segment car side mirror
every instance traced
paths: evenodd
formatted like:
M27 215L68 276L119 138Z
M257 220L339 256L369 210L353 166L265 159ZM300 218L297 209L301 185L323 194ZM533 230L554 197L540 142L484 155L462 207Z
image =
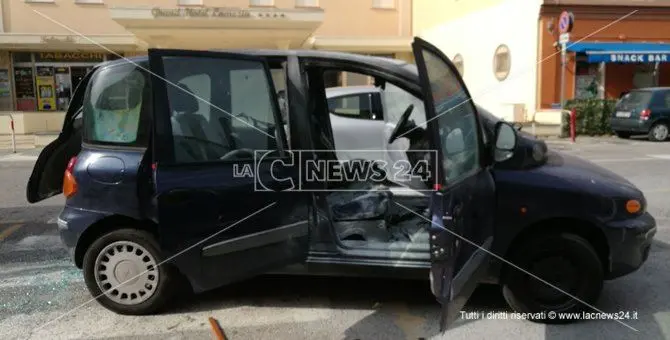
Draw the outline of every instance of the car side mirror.
M512 157L516 148L517 142L517 130L510 124L506 122L501 121L496 124L495 129L495 133L494 158L495 162L501 162L506 160Z
M514 124L513 122L513 126L517 131L521 131L523 126L521 123L517 122L515 122Z

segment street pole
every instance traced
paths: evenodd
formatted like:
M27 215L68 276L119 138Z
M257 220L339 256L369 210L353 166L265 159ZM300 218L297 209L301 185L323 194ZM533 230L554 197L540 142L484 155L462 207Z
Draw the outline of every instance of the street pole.
M561 47L561 66L560 87L560 105L561 109L564 109L565 105L565 77L566 55L566 44L562 42Z

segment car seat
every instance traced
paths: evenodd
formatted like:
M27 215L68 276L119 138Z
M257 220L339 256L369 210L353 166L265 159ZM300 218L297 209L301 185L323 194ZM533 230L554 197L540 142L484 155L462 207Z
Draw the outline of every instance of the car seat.
M177 159L190 159L193 161L202 161L218 159L221 155L205 145L206 141L211 141L216 144L216 139L212 141L207 131L209 125L206 119L198 113L200 106L196 97L187 85L179 82L178 87L170 85L168 87L169 102L172 113L171 119L173 134L175 137L175 151ZM187 137L192 137L203 142L194 142ZM180 135L188 138L178 138Z

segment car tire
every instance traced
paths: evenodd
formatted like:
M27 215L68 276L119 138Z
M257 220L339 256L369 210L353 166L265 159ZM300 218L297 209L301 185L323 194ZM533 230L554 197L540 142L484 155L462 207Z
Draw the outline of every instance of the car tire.
M660 122L653 125L652 126L649 131L648 135L648 139L651 141L659 142L664 141L669 137L670 131L667 123L661 122Z
M125 228L113 231L103 235L93 242L86 252L83 259L83 270L85 283L90 293L104 307L119 314L128 315L141 315L152 314L158 311L166 305L179 289L179 274L174 267L166 264L161 264L162 259L160 249L155 237L148 232L136 229Z
M615 131L615 135L619 138L624 139L629 139L631 137L631 133L619 131Z
M531 318L532 321L551 324L568 323L576 320L564 319L559 317L551 318L549 312L562 313L575 313L590 309L589 305L593 305L601 293L604 281L604 272L602 263L597 253L587 240L575 234L554 232L546 235L538 235L527 239L509 258L518 268L507 266L504 270L502 280L503 296L513 310L520 313L542 313L546 317ZM519 268L529 271L539 277L543 277L549 282L576 297L587 305L573 299L569 296L523 272ZM572 284L557 282L558 277ZM554 300L546 295L555 295Z

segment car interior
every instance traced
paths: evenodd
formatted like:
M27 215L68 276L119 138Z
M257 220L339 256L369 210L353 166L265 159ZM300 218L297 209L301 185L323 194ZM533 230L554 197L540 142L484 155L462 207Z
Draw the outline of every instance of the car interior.
M372 180L370 175L360 180L329 181L323 185L329 190L320 195L319 213L324 215L332 222L337 237L341 245L350 248L415 251L424 251L428 246L428 229L427 214L429 201L426 183L421 182L419 187L411 188L412 184L394 182L388 177L382 181ZM312 120L313 135L318 136L316 149L327 151L318 153L319 160L338 160L330 117L323 74L333 69L318 67L307 68L310 99L309 103ZM401 138L408 139L407 149L414 150L427 149L425 134L425 128L417 127L411 121L403 127L398 127L394 133ZM403 116L406 121L412 112L412 106L403 110L408 112L395 113L394 116ZM418 160L416 156L408 154L410 162ZM426 190L417 191L412 189Z

